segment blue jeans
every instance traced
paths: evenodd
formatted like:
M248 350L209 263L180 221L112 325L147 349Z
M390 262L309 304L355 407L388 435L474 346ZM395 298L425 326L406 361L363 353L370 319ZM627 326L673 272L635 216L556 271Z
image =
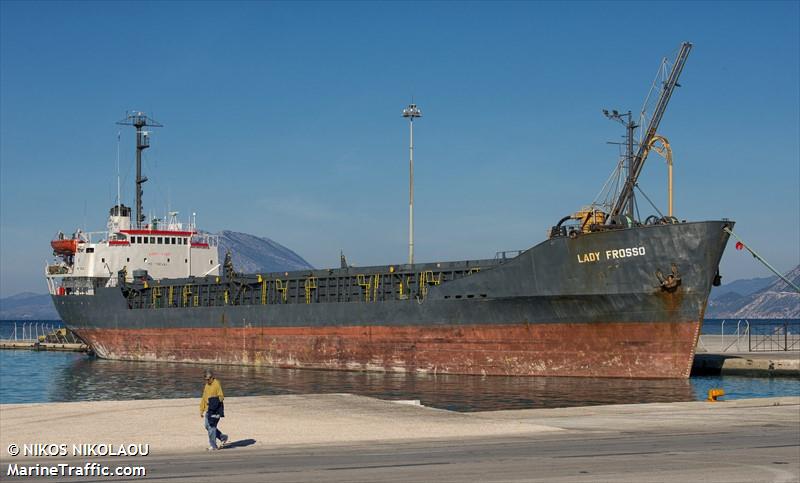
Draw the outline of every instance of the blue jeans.
M217 425L212 425L209 420L208 414L207 413L205 419L204 417L205 428L208 432L209 444L211 448L217 448L216 441L218 439L221 441L227 437L217 428Z

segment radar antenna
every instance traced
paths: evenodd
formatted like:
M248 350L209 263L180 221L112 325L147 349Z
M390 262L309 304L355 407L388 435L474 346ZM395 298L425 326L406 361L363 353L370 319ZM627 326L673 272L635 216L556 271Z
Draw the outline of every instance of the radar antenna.
M135 222L136 228L141 228L141 224L146 219L143 213L142 200L143 193L142 184L149 179L142 176L141 161L142 151L150 147L149 140L149 132L142 129L145 127L162 127L164 126L153 119L148 117L144 112L135 111L130 113L126 113L126 118L116 123L120 125L133 125L136 129L136 202L136 217Z

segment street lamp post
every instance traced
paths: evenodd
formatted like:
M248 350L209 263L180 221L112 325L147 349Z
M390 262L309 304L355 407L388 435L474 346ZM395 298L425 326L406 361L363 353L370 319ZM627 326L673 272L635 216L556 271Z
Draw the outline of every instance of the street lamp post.
M414 103L410 103L403 111L403 117L408 118L410 123L409 172L410 176L409 189L409 264L414 264L414 241L413 218L414 190L414 169L413 165L414 159L413 134L413 120L422 116L421 110Z

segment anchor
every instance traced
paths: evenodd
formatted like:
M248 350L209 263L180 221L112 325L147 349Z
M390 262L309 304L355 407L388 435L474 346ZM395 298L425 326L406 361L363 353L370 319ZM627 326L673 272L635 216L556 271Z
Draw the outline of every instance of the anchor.
M659 281L661 289L668 292L674 292L681 283L681 278L678 272L677 266L673 263L671 267L671 274L664 276L662 272L659 270L656 271L656 276Z

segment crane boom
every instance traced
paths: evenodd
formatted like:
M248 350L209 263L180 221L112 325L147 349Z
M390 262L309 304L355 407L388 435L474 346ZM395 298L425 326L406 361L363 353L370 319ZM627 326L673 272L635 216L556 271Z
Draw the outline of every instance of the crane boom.
M615 216L621 214L631 201L635 185L640 174L649 151L650 143L656 133L667 106L692 47L691 42L683 42L669 75L663 86L651 119L644 136L640 141L637 154L632 159L630 164L629 175L613 207L611 215Z

